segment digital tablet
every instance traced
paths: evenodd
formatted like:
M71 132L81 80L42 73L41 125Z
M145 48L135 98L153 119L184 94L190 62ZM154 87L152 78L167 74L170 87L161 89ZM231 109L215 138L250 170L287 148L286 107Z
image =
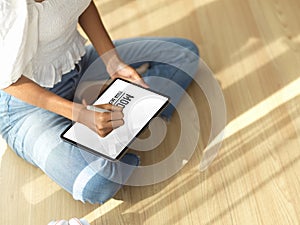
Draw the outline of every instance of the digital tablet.
M115 129L105 137L101 137L95 132L84 125L77 122L74 123L65 130L61 135L61 139L89 152L106 158L113 161L119 160L127 150L129 145L133 142L136 137L148 124L169 102L169 97L152 90L144 88L123 79L117 78L103 91L98 99L94 103L94 105L110 103L110 104L123 107L124 118L124 125L121 126Z

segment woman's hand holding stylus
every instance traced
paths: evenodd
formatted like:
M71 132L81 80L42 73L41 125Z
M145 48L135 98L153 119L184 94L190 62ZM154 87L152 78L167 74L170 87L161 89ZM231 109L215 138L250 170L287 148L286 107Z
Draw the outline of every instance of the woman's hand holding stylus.
M101 137L104 137L108 135L112 130L117 128L123 125L124 124L124 120L123 119L124 115L122 111L123 109L122 107L114 106L110 104L107 104L88 106L84 104L79 113L78 120L77 122L81 123L88 127L95 132Z

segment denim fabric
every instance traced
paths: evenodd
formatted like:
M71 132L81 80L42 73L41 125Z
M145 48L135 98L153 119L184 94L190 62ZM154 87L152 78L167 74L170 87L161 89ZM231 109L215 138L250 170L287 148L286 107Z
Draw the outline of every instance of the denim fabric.
M71 123L68 119L43 109L38 108L21 101L0 90L0 130L1 134L11 148L21 157L27 161L43 170L47 175L67 191L73 195L74 199L92 203L103 203L112 197L122 187L122 183L113 182L109 178L117 176L121 177L124 184L132 173L132 169L124 169L121 164L109 161L86 152L61 140L60 135ZM137 39L127 39L114 42L122 59L136 68L147 61L151 65L143 76L150 87L163 93L171 97L172 104L161 113L163 117L170 118L184 91L192 80L198 64L198 51L196 46L188 40L176 38L141 38ZM105 71L105 67L92 46L87 46L85 55L74 69L62 77L62 81L49 90L69 100L73 100L77 85L91 64L95 63ZM182 48L178 52L171 52L166 55L162 52L161 42L154 42L159 39L165 43L174 43ZM139 166L139 158L133 154L128 153L120 160L131 165ZM108 79L108 74L104 72L100 74L99 79ZM153 56L136 59L141 55L145 56L145 48L147 53ZM170 57L170 62L158 59L163 55L163 59ZM156 77L162 77L166 79L161 80L153 79ZM177 90L173 89L178 86L182 87ZM169 83L176 83L171 87ZM93 163L97 167L90 167ZM126 45L126 49L121 47ZM131 46L130 43L136 43Z

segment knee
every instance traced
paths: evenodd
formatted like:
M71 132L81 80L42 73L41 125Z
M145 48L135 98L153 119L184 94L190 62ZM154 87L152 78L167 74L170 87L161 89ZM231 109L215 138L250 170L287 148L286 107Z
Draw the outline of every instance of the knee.
M200 56L199 49L197 45L192 41L187 39L183 39L185 40L185 45L184 47L188 49L192 52L198 57Z
M182 38L175 38L172 40L170 40L176 44L180 45L181 46L186 49L188 49L191 53L195 55L195 58L198 58L200 56L199 49L195 42L192 41L188 39Z
M128 153L120 160L125 164L118 164L118 165L110 163L107 164L103 167L110 167L106 169L106 171L111 170L109 175L105 175L104 171L95 174L93 176L83 173L82 172L80 177L79 175L73 185L73 198L77 200L81 200L83 202L88 202L94 204L98 203L102 204L113 197L119 190L123 185L132 173L134 169L139 163L139 158L133 154ZM134 166L130 167L125 166L127 164Z
M199 65L199 61L200 55L198 47L193 41L187 39L181 38L177 38L175 39L175 43L176 43L182 47L179 51L181 52L181 54L177 54L181 56L182 67L181 65L182 70L189 74L189 79L191 80L195 75L198 69Z

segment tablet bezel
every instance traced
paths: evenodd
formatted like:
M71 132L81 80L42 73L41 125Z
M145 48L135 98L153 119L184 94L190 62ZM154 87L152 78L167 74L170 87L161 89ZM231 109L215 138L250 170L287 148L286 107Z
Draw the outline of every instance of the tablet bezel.
M99 95L95 101L96 102L101 96L103 94L110 88L112 84L118 80L121 80L130 84L149 91L167 98L167 101L160 108L149 120L140 130L119 153L116 158L112 158L109 156L101 153L95 150L69 139L69 138L63 136L68 132L68 131L76 122L73 121L63 132L60 136L62 140L79 148L95 155L98 156L102 157L111 161L119 161L129 149L129 147L136 138L137 136L141 134L144 129L148 126L152 119L156 117L170 102L170 97L164 94L158 92L149 88L145 88L137 84L131 82L122 78L117 78L113 80L109 83L109 84Z

